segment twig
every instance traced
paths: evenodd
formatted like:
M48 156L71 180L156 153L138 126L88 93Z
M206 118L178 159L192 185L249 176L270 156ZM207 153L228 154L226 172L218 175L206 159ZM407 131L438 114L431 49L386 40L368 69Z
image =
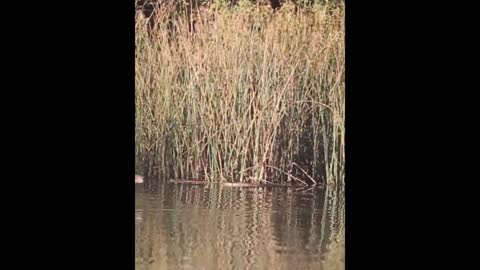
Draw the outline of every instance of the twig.
M299 165L294 162L291 163L296 166L308 177L309 177L309 178L314 184L315 187L317 184L317 182L309 175L305 172L306 171L302 169Z
M280 169L276 167L268 165L264 165L267 167L277 170L298 181L302 183L307 186L309 185L300 179Z

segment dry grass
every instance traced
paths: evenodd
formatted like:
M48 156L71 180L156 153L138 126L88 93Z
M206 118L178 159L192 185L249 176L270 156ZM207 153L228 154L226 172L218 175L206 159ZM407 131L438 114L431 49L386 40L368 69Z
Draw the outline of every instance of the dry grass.
M343 181L344 157L345 86L344 7L317 6L309 10L295 11L292 5L287 5L273 15L268 8L248 6L232 8L203 8L190 17L184 14L169 16L168 8L157 17L158 25L150 40L145 25L145 20L139 16L136 27L136 143L137 163L153 160L161 174L171 178L194 179L203 178L210 181L259 181L267 179L271 181L333 182Z

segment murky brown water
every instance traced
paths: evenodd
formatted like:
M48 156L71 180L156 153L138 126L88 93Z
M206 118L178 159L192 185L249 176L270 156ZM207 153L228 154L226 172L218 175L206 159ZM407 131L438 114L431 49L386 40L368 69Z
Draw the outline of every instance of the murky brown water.
M136 243L135 248L136 270L145 269L280 269L308 269L331 270L344 269L344 207L343 192L339 188L323 190L298 190L283 188L224 188L213 184L208 186L153 183L147 179L145 183L136 185Z

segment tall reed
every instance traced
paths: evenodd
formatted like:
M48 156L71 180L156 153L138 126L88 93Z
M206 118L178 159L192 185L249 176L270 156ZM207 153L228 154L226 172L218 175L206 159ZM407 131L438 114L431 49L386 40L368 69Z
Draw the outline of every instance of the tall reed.
M160 173L170 178L195 179L203 178L210 181L223 181L256 182L264 180L301 182L307 184L343 181L345 120L345 94L344 5L317 5L311 8L295 10L294 6L287 4L273 14L268 7L241 4L233 8L209 6L181 13L168 6L158 13L155 31L149 35L145 19L138 16L136 26L136 95L136 144L137 162L154 161Z

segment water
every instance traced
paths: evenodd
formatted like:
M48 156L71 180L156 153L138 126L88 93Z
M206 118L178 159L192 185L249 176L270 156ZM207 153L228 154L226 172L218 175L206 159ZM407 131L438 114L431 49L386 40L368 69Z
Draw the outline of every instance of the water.
M281 269L302 269L337 270L344 269L344 201L342 188L330 188L322 190L299 190L283 188L227 188L215 184L207 185L176 184L150 181L146 180L144 184L136 184L136 241L135 248L136 270L145 269Z

